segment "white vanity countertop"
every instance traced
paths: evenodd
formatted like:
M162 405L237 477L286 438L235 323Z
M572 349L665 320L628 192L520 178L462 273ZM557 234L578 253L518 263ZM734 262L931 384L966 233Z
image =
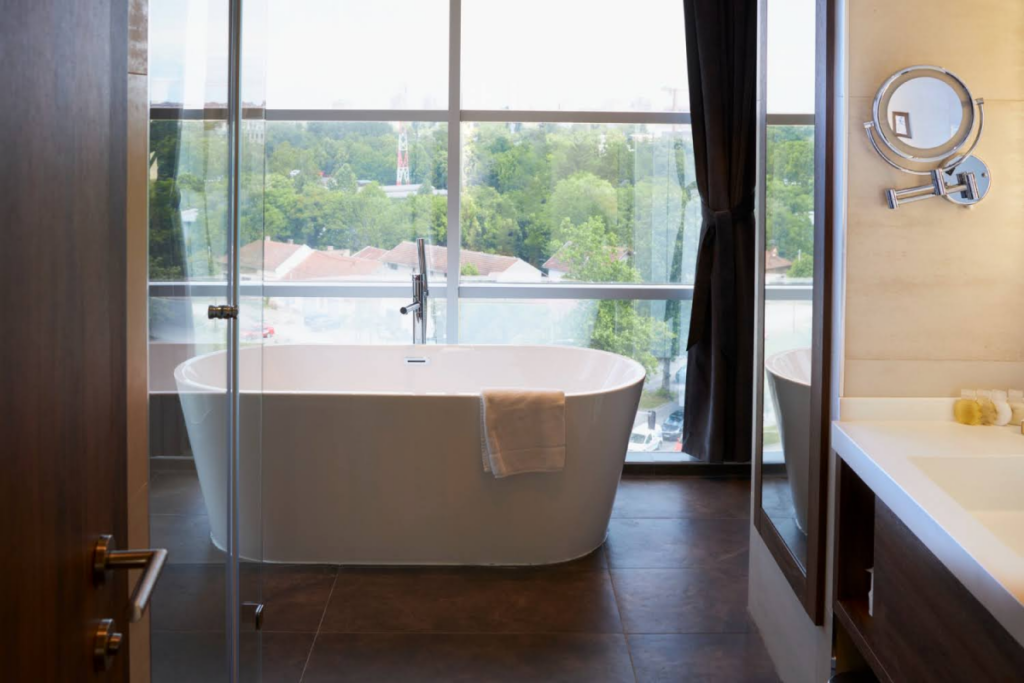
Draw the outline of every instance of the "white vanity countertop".
M1012 635L1024 647L1024 440L1019 427L968 427L951 420L953 399L842 399L841 420L832 423L832 447L854 471Z

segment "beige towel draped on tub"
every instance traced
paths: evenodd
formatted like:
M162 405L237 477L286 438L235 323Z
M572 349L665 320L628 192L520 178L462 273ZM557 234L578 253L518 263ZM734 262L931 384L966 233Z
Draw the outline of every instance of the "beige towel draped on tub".
M484 470L499 478L522 473L562 471L565 464L565 397L562 391L532 391L501 389L486 389L481 394L481 425L482 455Z

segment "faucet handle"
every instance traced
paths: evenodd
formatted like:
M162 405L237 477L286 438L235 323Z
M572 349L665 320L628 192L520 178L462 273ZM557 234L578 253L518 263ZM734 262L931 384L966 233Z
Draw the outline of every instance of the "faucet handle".
M425 287L425 279L422 273L418 273L413 275L412 279L413 295L414 300L419 303L424 303Z
M411 278L412 282L413 300L411 304L401 307L400 312L404 315L411 313L416 313L421 316L423 301L422 279L420 275L414 273Z
M417 250L417 257L422 294L427 295L429 290L428 281L428 267L425 248L426 244L424 238L417 238L416 242Z

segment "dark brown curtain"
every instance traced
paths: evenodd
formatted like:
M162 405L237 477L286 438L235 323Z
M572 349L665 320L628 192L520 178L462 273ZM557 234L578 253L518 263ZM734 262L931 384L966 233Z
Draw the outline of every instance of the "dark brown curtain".
M684 410L683 451L709 462L748 461L751 453L752 420L755 248L754 194L755 190L757 46L757 3L753 0L684 0L689 85L696 178L703 214L688 342L688 360Z

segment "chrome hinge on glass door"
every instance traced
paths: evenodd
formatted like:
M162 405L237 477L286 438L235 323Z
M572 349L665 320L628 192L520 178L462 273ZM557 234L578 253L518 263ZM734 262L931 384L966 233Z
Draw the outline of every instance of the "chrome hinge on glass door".
M208 307L208 319L236 319L238 315L238 308L230 305L212 305Z

